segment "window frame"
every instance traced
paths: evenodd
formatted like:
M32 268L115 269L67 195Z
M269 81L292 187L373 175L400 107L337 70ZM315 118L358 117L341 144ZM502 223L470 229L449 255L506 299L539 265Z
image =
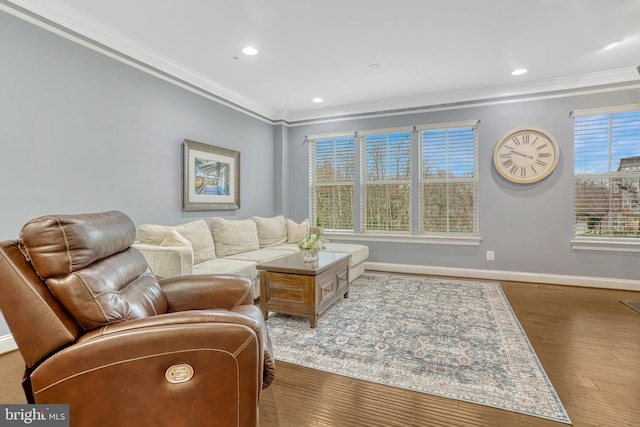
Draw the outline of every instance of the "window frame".
M620 207L620 201L616 197L617 179L626 177L640 180L640 171L631 171L623 177L616 171L611 170L611 164L613 157L611 153L613 144L611 127L607 135L608 153L607 161L610 169L605 172L591 173L578 173L576 163L581 156L579 151L578 137L579 127L574 119L573 131L574 135L574 177L573 182L574 190L572 235L571 246L573 250L598 251L640 252L640 236L635 237L619 236L607 236L603 237L578 235L578 217L580 216L578 203L579 197L576 183L580 179L604 179L609 181L609 189L607 193L610 206L615 207L617 202ZM592 117L607 116L610 125L616 114L633 112L640 114L640 104L629 104L616 106L579 110L571 112L571 118ZM580 135L581 141L589 136ZM614 223L615 217L610 217L609 221ZM640 156L640 150L635 154ZM640 210L638 214L640 219Z
M419 192L420 190L419 205L420 218L419 229L419 235L426 236L463 237L479 238L479 205L478 200L479 190L478 179L479 175L478 162L478 153L479 147L478 130L479 120L443 123L417 126L420 161ZM459 232L451 231L449 227L450 206L447 207L447 230L443 231L432 231L428 232L424 230L424 212L422 212L424 206L422 197L423 193L423 187L428 182L438 182L446 185L458 183L473 183L472 224L473 231L467 232ZM435 131L447 131L447 139L451 130L461 130L467 128L471 129L473 133L473 152L471 156L473 164L473 177L449 177L433 179L425 179L424 172L424 152L425 150L423 137L424 132ZM448 173L452 157L449 152L449 148L447 145L446 149L447 155L445 156Z
M357 168L356 164L355 153L357 143L356 138L356 134L353 130L349 132L341 132L313 135L309 135L305 138L309 145L308 171L309 175L308 179L309 191L309 220L311 225L316 225L317 221L316 198L317 187L335 187L336 185L345 186L351 185L354 196L353 208L356 209L355 197ZM353 163L352 180L340 181L330 181L318 183L316 175L316 171L317 155L312 155L317 153L317 141L334 139L334 149L337 140L351 138L351 142L354 147L354 153L350 161ZM337 228L326 228L327 231L334 232L348 232L353 230L353 228L349 229ZM354 228L356 219L353 211L351 212ZM334 162L337 160L334 156Z
M333 138L348 135L354 135L354 164L356 168L354 175L354 200L353 209L354 225L353 229L325 229L327 237L348 241L358 241L454 245L459 246L479 246L481 239L479 233L479 218L478 152L479 147L478 138L478 130L479 120L463 121L416 125L378 129L369 129L356 131L328 133L307 136L306 140L312 143L320 139ZM473 157L475 178L475 234L465 233L438 233L420 234L420 219L421 211L420 190L422 183L422 155L418 134L420 130L435 129L449 129L457 127L461 128L472 127L474 134L474 153ZM364 138L368 135L398 132L411 132L411 161L409 205L410 226L408 231L401 231L367 230L364 225L365 217L365 190L366 154L364 148ZM316 160L310 144L309 153L309 218L312 225L316 222L314 176Z
M361 218L361 234L367 234L394 235L412 235L412 214L413 210L412 195L413 181L412 172L413 168L412 159L413 140L414 126L368 130L358 132L361 158L360 169L361 183L360 188L361 196L360 200ZM367 178L367 164L368 160L367 141L368 137L372 137L385 135L387 140L386 160L389 158L389 139L391 135L398 135L400 134L408 134L409 140L409 154L408 159L409 163L408 168L409 168L408 179L396 180L392 179L376 180L371 180ZM408 228L405 230L384 230L369 228L367 214L368 203L367 196L367 186L373 186L390 187L396 185L408 185L408 208L407 212L408 222Z

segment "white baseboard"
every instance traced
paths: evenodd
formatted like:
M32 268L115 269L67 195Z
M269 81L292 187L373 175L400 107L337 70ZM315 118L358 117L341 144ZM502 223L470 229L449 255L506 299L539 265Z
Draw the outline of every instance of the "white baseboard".
M0 336L0 355L14 351L18 349L17 345L11 334L7 334L9 335Z
M365 270L432 275L496 280L515 281L548 284L600 288L633 291L640 291L640 281L636 280L562 275L492 270L472 269L415 265L372 262L365 262Z

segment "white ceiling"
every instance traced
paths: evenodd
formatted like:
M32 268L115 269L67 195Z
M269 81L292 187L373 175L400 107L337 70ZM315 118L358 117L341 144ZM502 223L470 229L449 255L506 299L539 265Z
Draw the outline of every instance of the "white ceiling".
M417 107L640 80L636 67L640 64L640 0L324 0L318 1L288 0L7 0L55 23L272 120L294 121L335 115ZM603 42L620 37L624 43L611 50L598 49ZM245 45L255 46L260 54L250 57L240 52ZM522 76L512 77L511 70L522 67L530 71ZM313 97L323 97L323 104L313 104Z

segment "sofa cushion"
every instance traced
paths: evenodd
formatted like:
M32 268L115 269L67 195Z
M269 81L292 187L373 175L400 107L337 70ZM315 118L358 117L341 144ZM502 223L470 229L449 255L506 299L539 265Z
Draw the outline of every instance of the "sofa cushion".
M264 218L255 216L251 218L256 224L260 248L268 247L286 243L288 235L287 230L287 224L286 219L281 215L270 218Z
M194 264L216 258L216 253L213 239L205 220L198 220L192 222L176 225L175 228L179 233L191 242L194 256Z
M256 250L260 248L258 238L256 222L251 219L239 220L228 220L217 217L213 217L211 223L211 233L215 243L216 253L218 257L224 257L242 252Z
M234 259L238 260L251 261L259 264L266 262L286 256L299 252L297 249L290 250L279 246L277 249L272 247L246 252L235 254L226 258L229 259Z
M215 259L206 261L193 266L193 274L231 274L243 276L253 281L255 280L257 276L256 263L247 261L237 260L226 258L217 258Z
M308 218L298 224L290 219L286 219L287 225L287 243L293 243L297 244L305 235L309 230L309 222Z
M367 260L369 254L369 250L368 246L356 244L336 243L330 242L325 244L325 250L333 252L343 252L351 254L351 258L349 264L353 266L357 265Z
M138 238L143 243L154 245L160 245L172 228L174 229L184 237L191 243L193 252L194 263L202 262L216 257L214 242L205 220L197 220L192 222L177 225L174 227L160 225L146 224L139 227L138 232Z

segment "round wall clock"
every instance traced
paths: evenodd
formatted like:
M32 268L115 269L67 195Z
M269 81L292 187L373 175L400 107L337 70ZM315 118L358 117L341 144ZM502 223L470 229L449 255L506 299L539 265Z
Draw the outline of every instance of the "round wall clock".
M504 178L514 183L527 184L537 182L545 178L552 173L558 163L559 151L557 143L551 136L540 130L527 128L514 130L501 139L495 148L493 158L493 162L496 169Z

